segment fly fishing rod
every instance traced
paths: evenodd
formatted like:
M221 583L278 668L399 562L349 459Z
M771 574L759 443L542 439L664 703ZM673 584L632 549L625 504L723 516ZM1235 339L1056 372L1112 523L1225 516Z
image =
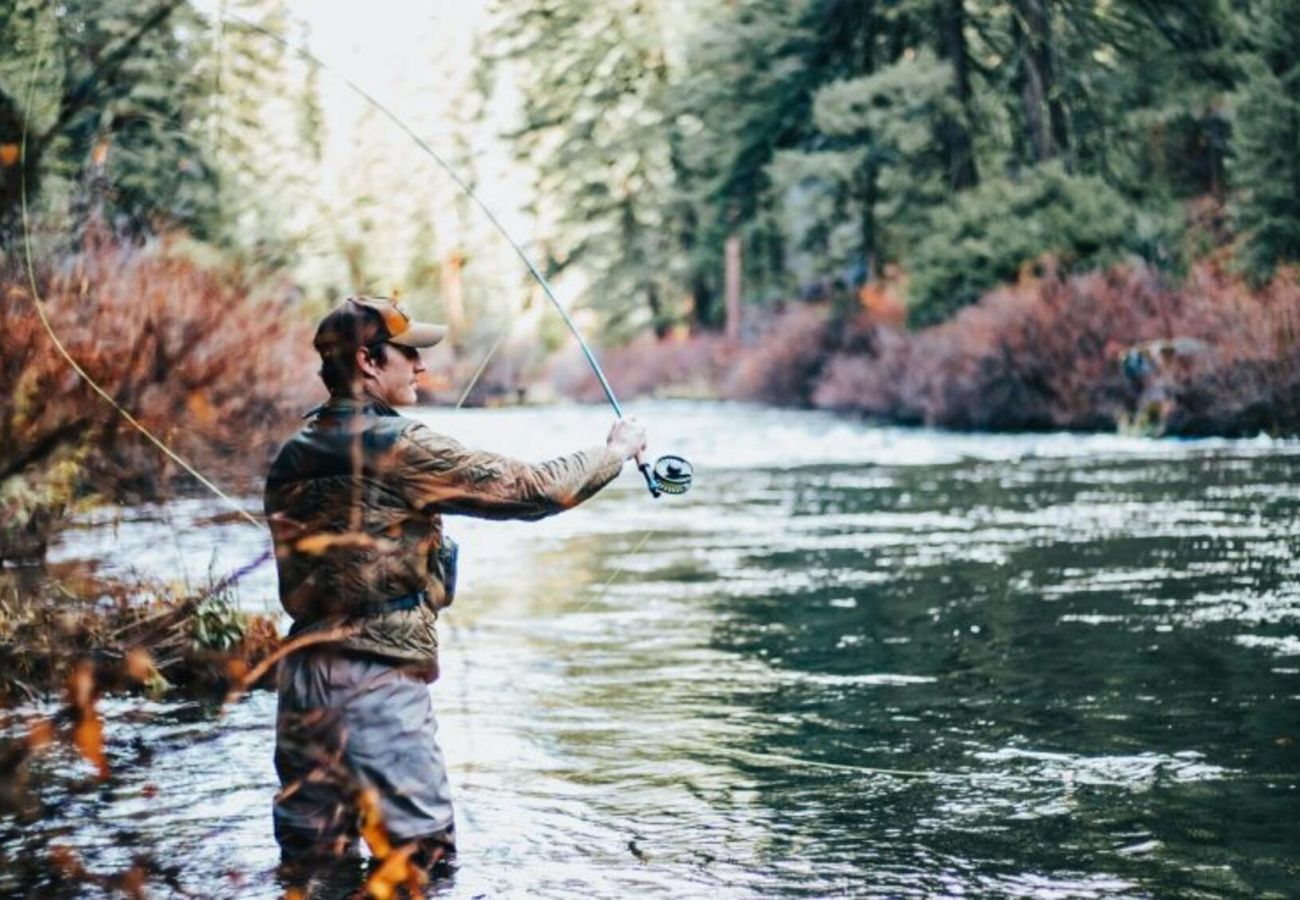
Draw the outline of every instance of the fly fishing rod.
M538 283L575 338L598 380L614 412L619 419L626 418L613 390L592 351L545 278L518 242L514 240L490 208L464 179L422 138L386 106L346 76L330 67L304 47L295 45L279 35L228 10L225 14L242 25L271 39L333 75L388 119L416 143L478 207L512 248ZM637 453L636 461L652 496L657 498L662 494L681 495L690 488L693 477L693 467L685 458L675 455L663 455L651 466Z
M693 477L693 467L685 458L675 455L661 456L651 468L639 452L636 457L636 463L644 478L651 495L656 498L664 493L676 495L684 494L690 488ZM536 269L520 248L506 235L552 302L567 326L578 342L581 349L597 378L609 403L620 420L625 418L622 408L594 354L566 310L552 292L546 280Z

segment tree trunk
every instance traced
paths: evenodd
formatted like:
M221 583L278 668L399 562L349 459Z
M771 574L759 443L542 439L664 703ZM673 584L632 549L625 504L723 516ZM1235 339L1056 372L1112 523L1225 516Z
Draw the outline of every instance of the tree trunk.
M860 232L861 245L860 252L866 272L863 281L868 282L876 277L877 260L875 203L878 198L876 161L871 158L870 149L861 174L860 190L858 199L861 207ZM863 40L861 62L863 75L870 75L876 70L875 37L877 24L874 20L874 3L864 3L862 13L862 32ZM895 40L904 40L903 29L895 27L890 32ZM890 59L897 57L902 51L901 45L890 51Z
M7 246L10 238L20 230L21 202L24 177L29 201L37 191L41 143L38 135L27 134L26 160L23 156L24 118L12 98L0 92L0 247Z
M865 165L860 200L861 209L860 234L862 259L866 269L864 283L874 280L877 276L878 256L875 205L878 196L877 173L875 163L869 159Z
M969 55L965 34L965 14L962 0L943 0L941 11L941 56L949 61L954 73L953 92L961 111L960 116L945 118L941 130L948 160L950 188L960 191L974 186L979 182L969 125L973 121Z
M447 310L450 343L455 350L460 350L465 328L465 318L463 294L463 270L465 263L465 256L456 248L446 255L441 268L441 287Z
M1019 60L1020 93L1025 126L1035 164L1067 154L1069 149L1065 112L1060 100L1055 71L1055 43L1053 38L1050 13L1045 0L1016 0L1013 6L1014 30Z
M741 289L741 239L739 234L733 233L727 237L724 248L724 271L726 319L725 324L725 335L728 340L735 341L739 339L741 332Z
M645 287L647 304L652 315L652 328L657 339L662 340L667 337L669 330L669 324L664 315L658 288L654 282L648 282Z
M706 275L695 261L698 242L699 223L695 208L688 204L682 210L678 235L681 255L690 261L691 268L689 293L690 307L688 316L691 333L696 334L715 329L721 324L723 311L717 308L718 299ZM685 166L675 157L674 168L680 170Z
M0 232L20 220L23 170L26 170L26 190L29 204L35 195L39 180L38 164L43 150L80 111L97 99L96 89L111 78L132 55L145 36L154 29L162 26L176 9L182 6L187 0L166 0L136 27L134 31L110 49L104 48L93 69L79 81L67 87L60 98L56 120L40 133L31 132L26 135L27 160L3 165L20 150L23 140L25 115L15 99L0 91ZM0 246L5 239L0 233Z
M705 275L697 272L691 279L691 332L697 334L709 330L715 329L719 323L721 310L716 309L717 298Z

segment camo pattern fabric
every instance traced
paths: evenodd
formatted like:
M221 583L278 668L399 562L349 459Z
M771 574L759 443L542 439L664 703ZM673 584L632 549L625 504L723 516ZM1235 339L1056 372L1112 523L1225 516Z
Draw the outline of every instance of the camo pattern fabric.
M295 623L294 633L347 626L340 646L426 667L430 681L437 675L436 613L450 602L437 552L443 541L443 514L455 514L496 519L538 519L566 510L589 498L617 476L624 461L604 445L538 464L530 464L492 453L471 449L376 401L336 398L311 413L308 424L284 445L270 468L264 503L275 547L281 603ZM425 590L429 601L414 608L375 613L367 607Z

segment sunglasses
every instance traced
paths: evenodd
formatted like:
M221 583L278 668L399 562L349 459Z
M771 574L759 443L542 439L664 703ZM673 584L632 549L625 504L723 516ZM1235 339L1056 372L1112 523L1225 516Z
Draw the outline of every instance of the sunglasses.
M397 351L408 360L414 362L420 359L419 349L396 344L389 341L377 341L364 346L367 352L372 358L376 355L376 349L380 346L384 346Z

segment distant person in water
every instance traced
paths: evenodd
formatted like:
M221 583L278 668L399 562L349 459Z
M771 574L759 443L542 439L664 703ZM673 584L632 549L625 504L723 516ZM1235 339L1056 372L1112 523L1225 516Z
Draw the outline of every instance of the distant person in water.
M358 836L378 823L394 847L405 848L413 862L427 870L455 853L455 837L450 786L436 735L437 726L428 685L438 677L437 614L453 600L456 576L455 545L442 533L444 513L500 519L539 519L573 507L600 491L646 444L644 431L632 421L617 421L603 444L537 465L467 448L394 410L416 402L416 378L425 368L419 352L442 341L445 327L413 321L398 304L387 299L359 297L346 300L322 319L314 339L329 400L308 414L308 423L280 451L267 477L265 506L275 546L281 603L293 621L290 635L303 645L285 658L279 673L275 762L281 785L273 810L275 835L288 871L308 872L320 861L356 853Z

